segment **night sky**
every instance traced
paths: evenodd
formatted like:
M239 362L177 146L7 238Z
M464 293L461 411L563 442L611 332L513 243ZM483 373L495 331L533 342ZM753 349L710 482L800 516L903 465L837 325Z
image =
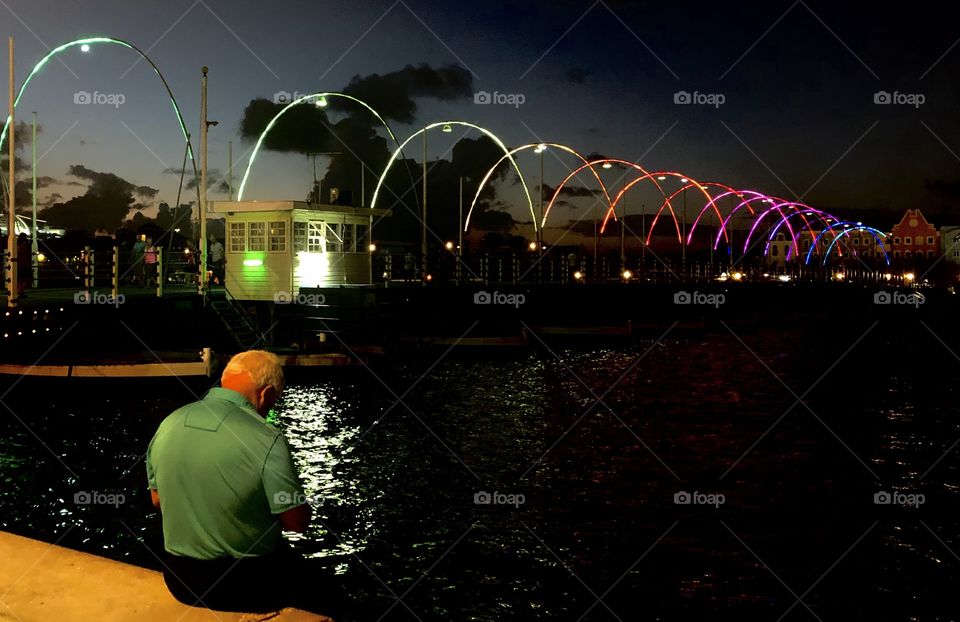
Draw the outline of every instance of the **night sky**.
M200 66L210 66L209 117L221 123L210 132L210 165L214 179L227 170L227 141L233 141L235 187L239 183L252 143L240 134L245 107L255 98L272 99L277 92L337 91L372 74L388 76L408 65L459 69L466 80L438 98L412 88L378 94L386 102L413 105L387 119L401 139L432 120L463 119L487 127L510 146L541 141L564 143L585 154L596 153L638 162L652 170L679 170L702 181L713 180L805 202L826 209L858 211L875 218L920 206L939 225L947 223L960 195L960 97L955 78L960 67L960 24L942 13L941 4L910 3L909 12L834 2L713 3L587 2L282 2L256 3L197 0L150 2L0 0L1 32L15 36L17 84L49 49L80 36L107 35L129 40L147 52L167 78L198 144ZM90 180L68 175L71 165L113 173L135 185L159 189L154 197L140 197L150 215L160 201L175 203L179 177L164 170L181 167L183 140L159 80L134 52L115 46L97 46L87 54L73 48L50 63L29 87L16 113L23 122L36 110L42 127L40 174L54 178L38 193L41 206L82 194ZM245 198L305 198L313 170L304 154L265 152L258 160ZM520 221L526 217L512 176L502 175L497 199ZM448 158L460 130L430 134L430 158ZM551 155L545 159L546 185L555 186L576 162ZM522 95L523 105L478 105L472 95L477 91ZM74 104L77 91L124 95L121 106ZM722 95L723 105L675 104L676 92ZM921 105L874 103L878 91L896 93ZM528 154L520 164L535 185L538 161ZM210 198L226 198L215 185ZM332 120L346 113L329 110Z

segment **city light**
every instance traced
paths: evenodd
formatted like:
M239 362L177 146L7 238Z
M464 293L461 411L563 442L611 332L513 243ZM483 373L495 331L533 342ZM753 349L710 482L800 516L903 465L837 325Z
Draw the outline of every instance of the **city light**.
M633 275L631 271L629 270L624 270L621 274L622 278L626 281L631 279Z
M452 241L447 241L444 246L445 246L446 250L451 251L453 250L455 245Z
M90 45L85 43L80 46L80 50L85 53L90 51Z
M324 108L328 106L328 102L325 95L320 95L315 102L315 106L319 108Z
M376 244L372 243L368 245L368 251L372 253L375 252L376 252L377 248Z
M575 271L573 274L573 278L578 281L583 279L583 273L579 271Z
M735 272L731 275L730 275L733 280L737 281L741 281L744 277L743 273L739 272Z
M534 251L538 250L538 246L537 242L533 241L531 241L528 246L528 247L530 251Z
M912 272L908 272L903 275L904 280L907 282L913 282L915 279L915 274Z

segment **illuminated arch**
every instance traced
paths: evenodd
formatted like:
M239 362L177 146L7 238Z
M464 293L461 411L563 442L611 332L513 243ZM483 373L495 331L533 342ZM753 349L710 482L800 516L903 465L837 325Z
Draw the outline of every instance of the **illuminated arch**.
M660 207L654 216L654 220L651 227L651 233L655 226L660 214L670 203L677 195L685 191L698 183L700 187L717 186L733 191L729 186L716 182L696 182L685 185L666 197L664 202ZM715 197L709 200L707 204L698 216L697 221L701 217L703 212L712 204L714 204L714 208L717 214L719 220L722 218L718 209L715 205ZM689 245L695 227L695 223L691 228L685 243ZM606 226L606 219L603 225ZM649 235L647 242L649 244ZM691 178L687 177L688 181Z
M804 213L815 215L823 222L824 226L829 226L830 222L836 222L838 219L831 214L805 205L806 209L796 211L780 219L777 223L771 230L767 238L764 251L764 255L768 255L770 245L774 237L785 222L791 218ZM794 247L799 248L798 242L794 238L785 259L789 260L793 254ZM842 253L838 246L838 252ZM797 232L798 237L801 232Z
M401 143L388 161L379 179L371 201L371 208L375 207L380 190L390 168L402 152L403 147L416 137L431 129L448 125L458 125L468 127L479 131L495 142L505 153L516 171L526 195L535 230L537 226L537 218L534 211L531 197L521 171L504 143L494 134L488 130L475 124L463 121L455 121L451 120L429 124L415 132Z
M602 165L606 163L615 163L638 170L644 174L640 179L650 179L665 198L666 194L656 179L654 175L672 175L683 176L678 173L666 172L650 173L638 164L618 159L601 159L588 162L573 171L559 184L544 213L543 219L541 223L541 227L545 226L546 221L552 208L562 189L573 177L586 168L591 168L597 165ZM677 230L678 240L683 239L671 205L670 209ZM618 196L622 196L625 189L620 191ZM706 195L706 190L701 189ZM615 199L613 205L618 201Z
M703 207L698 215L694 220L692 224L688 239L692 239L693 234L702 217L712 205L716 208L716 202L727 196L734 195L743 200L746 194L750 194L760 198L772 198L756 191L748 190L736 190L730 187L729 190L712 198L710 202ZM720 224L721 230L726 231L724 222L721 220ZM748 203L747 207L751 214L755 214L753 209Z
M400 143L389 126L377 111L361 100L352 96L338 92L318 92L303 96L292 101L279 111L268 123L260 135L249 158L245 172L238 190L238 201L242 199L243 193L255 159L267 135L283 115L292 108L308 100L315 100L319 101L328 97L341 97L359 104L365 108L383 125L390 137L399 148Z
M866 231L871 234L883 250L885 260L887 265L891 265L889 255L886 249L886 244L884 239L887 235L874 228L858 224L843 222L844 223L837 223L845 226L844 230L834 237L834 238L828 246L824 254L823 265L826 266L831 250L840 238L854 231ZM810 255L808 252L807 263L809 263ZM815 248L815 244L811 249Z
M587 165L589 163L583 155L566 145L554 143L531 143L511 150L497 161L489 170L479 184L475 195L472 201L464 222L464 232L468 229L471 216L483 188L488 182L499 165L510 156L514 155L520 151L532 148L536 148L542 145L550 147L558 148L574 155ZM598 173L591 166L591 170L600 185L608 204L610 204L610 197L607 189Z
M800 215L805 224L810 228L810 224L805 217L806 210L802 209L809 207L802 203L794 202L781 202L765 210L755 218L754 223L745 239L743 253L746 254L749 248L750 239L762 220L775 209L781 214L781 221L786 221L790 216L785 216L780 208L786 208L795 210L792 215ZM799 252L796 239L792 239L792 246ZM813 231L810 229L812 235Z
M151 66L161 81L172 103L179 125L184 136L189 157L193 165L195 177L197 173L190 136L185 124L181 111L169 86L159 69L149 57L135 45L127 41L112 37L101 36L78 39L61 45L51 50L36 64L22 84L15 99L14 106L18 105L20 100L24 93L27 86L34 77L47 63L54 56L72 47L101 43L119 45L133 50ZM11 119L8 115L0 135L0 149L8 132Z

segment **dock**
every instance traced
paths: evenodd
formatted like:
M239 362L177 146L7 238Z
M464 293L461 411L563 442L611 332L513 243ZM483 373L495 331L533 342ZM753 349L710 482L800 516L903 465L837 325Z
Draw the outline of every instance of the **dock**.
M277 612L264 613L224 612L188 606L177 601L166 588L162 573L5 532L0 532L0 621L36 622L80 620L96 620L104 622L167 622L175 619L181 622L333 622L330 618L298 609L287 608Z

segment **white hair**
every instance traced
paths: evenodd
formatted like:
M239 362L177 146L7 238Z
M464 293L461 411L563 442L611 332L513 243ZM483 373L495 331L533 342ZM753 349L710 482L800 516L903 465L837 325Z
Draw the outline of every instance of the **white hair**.
M273 353L261 350L250 350L234 355L224 369L221 378L229 375L243 373L249 375L258 389L265 387L269 385L275 387L278 392L282 391L284 384L284 380L282 368L279 358Z

